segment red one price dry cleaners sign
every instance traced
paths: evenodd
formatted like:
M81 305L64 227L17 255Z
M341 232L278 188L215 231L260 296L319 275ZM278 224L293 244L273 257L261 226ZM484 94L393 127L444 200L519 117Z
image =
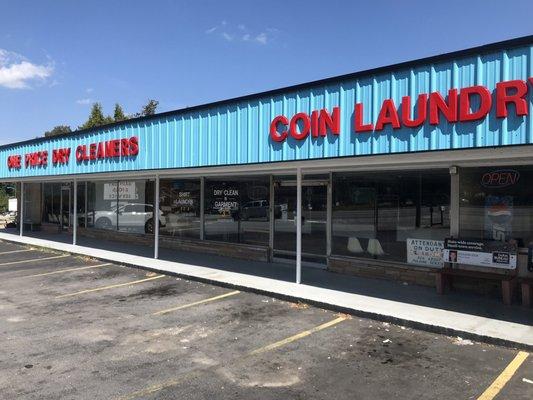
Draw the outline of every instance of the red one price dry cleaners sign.
M354 109L354 125L353 130L357 133L365 133L375 131L380 131L390 126L394 129L399 129L403 127L414 128L421 126L428 121L432 125L439 125L442 116L448 123L467 122L484 119L494 106L497 118L506 118L512 105L517 116L523 116L528 115L528 103L526 98L528 91L528 82L521 80L512 80L496 83L494 102L490 91L486 87L477 85L448 91L447 100L438 92L419 94L417 101L417 115L412 115L411 108L412 101L410 96L403 96L398 108L393 99L384 100L375 123L364 119L364 103L356 103ZM334 107L331 113L324 109L312 111L310 115L304 112L297 113L289 119L283 115L275 116L270 125L270 139L275 142L282 142L289 138L297 140L305 140L311 133L312 137L326 136L328 131L335 135L340 135L340 107ZM528 79L530 87L533 84L533 76ZM476 108L471 106L477 104Z
M75 152L76 161L79 163L119 157L130 157L137 156L139 152L139 141L137 135L130 138L118 139L88 144L81 144L76 147ZM20 169L24 165L25 168L45 167L49 164L50 158L48 150L27 153L23 156L18 154L8 156L7 163L9 169ZM52 150L51 161L54 166L59 165L68 165L71 155L71 148L59 148Z

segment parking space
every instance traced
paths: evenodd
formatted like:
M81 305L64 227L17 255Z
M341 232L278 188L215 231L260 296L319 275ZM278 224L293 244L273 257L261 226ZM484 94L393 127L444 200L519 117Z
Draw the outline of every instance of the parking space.
M32 250L0 255L0 330L0 339L3 345L0 357L0 392L3 398L32 399L251 399L306 398L367 399L386 398L409 399L501 399L533 399L533 357L515 350L421 331L368 319L347 316L302 304L295 304L263 296L74 256ZM26 249L20 246L0 242L0 253Z

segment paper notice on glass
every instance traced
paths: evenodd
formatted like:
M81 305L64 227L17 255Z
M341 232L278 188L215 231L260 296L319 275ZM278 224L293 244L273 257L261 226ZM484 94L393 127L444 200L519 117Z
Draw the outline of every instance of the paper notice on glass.
M407 250L407 261L409 264L416 265L440 268L443 268L443 254L444 242L439 240L407 238L406 242Z

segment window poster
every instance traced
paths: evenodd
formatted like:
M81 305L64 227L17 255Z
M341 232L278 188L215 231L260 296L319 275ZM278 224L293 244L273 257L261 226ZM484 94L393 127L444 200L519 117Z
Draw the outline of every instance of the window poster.
M452 264L460 264L503 269L515 269L517 264L517 248L516 243L506 243L499 241L460 239L447 238L445 241L443 253L443 261Z
M513 197L508 195L500 196L494 195L490 195L485 198L484 219L484 224L485 238L491 240L502 241L506 241L510 239L512 234L513 208Z
M407 250L407 260L408 264L441 268L443 267L443 255L444 242L440 240L407 238L406 242Z

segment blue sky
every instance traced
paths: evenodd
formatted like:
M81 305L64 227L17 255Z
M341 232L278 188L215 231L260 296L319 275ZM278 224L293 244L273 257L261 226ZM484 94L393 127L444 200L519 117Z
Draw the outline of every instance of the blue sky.
M533 34L533 1L448 0L444 1L306 1L172 1L168 0L130 1L51 1L0 0L0 144L36 137L56 125L65 124L76 127L86 120L92 101L101 101L106 112L111 113L115 102L122 104L126 112L135 113L150 98L160 100L160 112L271 89L526 35Z

